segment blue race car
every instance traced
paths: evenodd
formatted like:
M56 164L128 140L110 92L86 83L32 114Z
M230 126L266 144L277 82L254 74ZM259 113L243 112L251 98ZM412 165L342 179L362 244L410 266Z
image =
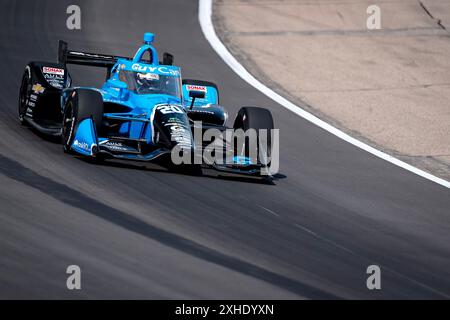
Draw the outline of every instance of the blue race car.
M152 45L154 35L147 32L144 36L144 43L131 58L68 50L68 44L59 40L58 62L31 62L26 66L22 79L19 96L19 121L47 135L60 136L65 152L100 160L111 158L144 161L151 161L163 155L170 154L176 147L180 151L194 156L206 148L207 144L201 141L196 143L193 135L199 120L202 124L201 129L202 133L209 129L216 129L224 133L226 129L227 113L219 104L219 94L217 86L211 82L181 78L180 68L173 65L173 55L164 52L162 62L159 61L157 51ZM230 142L223 138L221 142L224 154L232 154L231 161L202 163L214 169L236 173L255 175L261 174L262 168L267 168L269 164L249 155L248 150L237 155L231 149L235 148ZM81 87L74 87L66 64L83 65L106 68L107 72L106 81L101 88ZM232 129L241 129L245 132L249 129L273 129L273 121L270 111L262 108L244 107L238 112ZM270 136L266 156L270 157Z

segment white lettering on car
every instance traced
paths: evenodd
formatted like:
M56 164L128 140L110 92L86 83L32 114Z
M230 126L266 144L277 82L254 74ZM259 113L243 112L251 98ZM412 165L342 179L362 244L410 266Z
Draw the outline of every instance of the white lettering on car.
M189 91L198 91L205 92L206 94L207 90L207 87L203 86L193 85L187 85L186 88Z
M65 74L65 70L63 69L51 67L43 67L43 72L46 73L50 74L61 75L63 76Z
M177 75L179 74L177 70L170 69L166 67L162 66L149 66L143 65L136 63L134 63L131 67L133 71L144 72L148 72L153 73L157 72L163 74L173 75Z
M164 114L175 113L181 113L185 112L179 107L174 105L160 105L162 106L158 106L157 109L158 110L162 113Z

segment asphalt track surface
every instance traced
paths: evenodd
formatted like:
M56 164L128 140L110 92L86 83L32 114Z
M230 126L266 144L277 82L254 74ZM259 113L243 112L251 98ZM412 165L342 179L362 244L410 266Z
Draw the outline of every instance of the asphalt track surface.
M197 18L198 1L92 1L78 2L82 10L82 31L70 31L65 27L66 7L74 1L5 1L0 12L1 59L0 92L0 298L194 298L308 299L328 298L448 298L450 294L450 196L449 190L368 154L327 133L281 107L249 86L228 68L213 51L202 35ZM222 102L232 117L241 105L255 105L270 108L281 136L281 169L273 184L218 175L208 171L203 178L172 173L158 166L119 162L97 165L63 154L61 146L19 125L17 118L17 94L24 65L31 60L55 60L58 39L67 40L70 48L122 55L133 55L145 30L156 33L156 48L172 52L185 77L215 81L221 89ZM70 70L77 85L100 85L105 71L73 66ZM82 271L82 291L66 290L66 266L78 264ZM370 292L366 287L366 268L372 264L381 265L382 290Z

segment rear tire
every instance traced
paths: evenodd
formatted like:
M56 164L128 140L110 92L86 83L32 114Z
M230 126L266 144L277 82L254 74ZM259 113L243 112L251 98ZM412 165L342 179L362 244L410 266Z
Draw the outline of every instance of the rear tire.
M73 153L70 148L71 145L73 140L73 136L75 131L75 120L73 112L73 105L71 101L69 101L66 106L64 111L62 123L62 133L61 137L63 146L63 151L66 153L73 154Z
M100 93L93 90L79 89L74 91L68 101L64 109L62 128L62 143L64 152L68 153L72 153L70 148L73 142L73 140L79 124L85 119L92 118L96 132L100 132L103 114L103 99Z
M24 117L25 117L28 106L28 103L30 98L32 86L32 81L31 72L29 67L27 67L24 72L19 93L18 110L18 116L19 122L23 125L25 125L25 121Z

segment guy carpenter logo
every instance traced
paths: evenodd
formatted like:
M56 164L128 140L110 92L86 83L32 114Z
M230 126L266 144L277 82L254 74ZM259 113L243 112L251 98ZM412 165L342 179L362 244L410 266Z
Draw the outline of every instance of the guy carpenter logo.
M188 85L186 86L188 87L186 87L188 91L199 91L207 93L205 92L207 92L207 88L204 86Z
M65 72L64 69L62 69L51 67L43 67L43 72L45 73L59 75L63 76Z
M260 168L261 175L272 175L277 173L279 169L279 129L262 129L258 130L252 129L245 131L241 129L229 129L222 131L215 128L203 131L201 121L194 121L193 140L190 131L182 131L172 130L172 141L176 141L177 143L171 152L171 160L176 165L185 164L200 164L204 163L211 166L230 167L236 169L240 168L244 169L252 166ZM192 152L195 155L192 163Z
M164 74L175 75L176 77L180 73L176 70L172 69L162 66L157 67L153 66L143 65L138 63L134 63L131 67L133 71L137 71L143 73L150 72L148 73L153 73L157 72L164 75Z

